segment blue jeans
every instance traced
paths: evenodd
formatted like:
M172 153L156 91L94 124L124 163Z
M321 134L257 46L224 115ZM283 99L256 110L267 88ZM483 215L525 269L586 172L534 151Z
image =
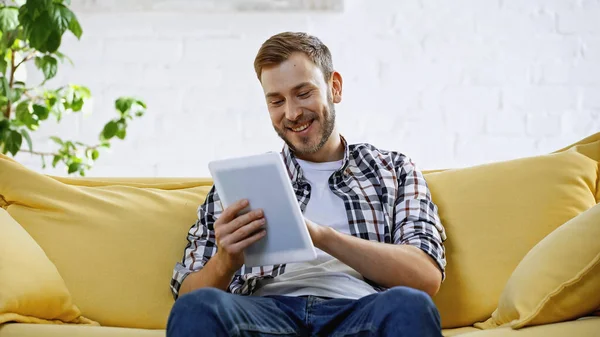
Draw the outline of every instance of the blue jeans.
M339 299L324 299L312 296L304 297L271 296L261 297L251 297L235 295L211 288L203 288L184 295L176 301L170 315L167 326L167 337L210 336L394 336L441 337L440 317L435 305L427 294L421 291L405 287L395 287L383 292L367 296L357 300Z

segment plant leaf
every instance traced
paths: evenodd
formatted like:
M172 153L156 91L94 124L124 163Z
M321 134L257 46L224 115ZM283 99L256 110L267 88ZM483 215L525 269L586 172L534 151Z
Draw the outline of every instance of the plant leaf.
M5 141L5 150L9 152L14 156L18 153L22 144L22 140L23 138L22 136L19 132L12 130L8 133L6 140Z
M81 163L73 162L68 167L68 174L70 174L79 171L82 166L82 164Z
M44 11L40 14L38 18L30 22L30 25L25 26L29 32L28 36L29 38L29 42L31 47L40 51L41 52L47 52L47 41L54 29L51 18L48 13Z
M38 104L34 104L33 107L33 112L38 118L38 120L42 121L47 119L49 116L49 109L46 107Z
M55 168L58 163L62 158L61 156L57 155L55 155L52 162L52 167Z
M10 92L8 96L9 98L12 102L16 102L19 101L25 91L25 88L21 87L14 87Z
M52 136L48 138L50 138L50 139L59 145L64 145L64 142L60 138L55 136Z
M27 143L29 150L29 151L33 151L33 147L32 140L29 133L26 129L22 129L21 132L22 135L25 139Z
M116 133L116 136L120 139L122 140L125 139L126 135L126 126L123 124L118 124L120 125L119 129Z
M77 112L81 111L82 108L84 103L83 99L79 98L77 98L72 101L71 106L72 111Z
M95 149L92 152L91 156L94 161L98 159L99 155L99 151Z
M19 14L18 18L21 23L22 23L23 27L23 38L24 40L29 38L29 35L31 31L31 23L33 20L32 14L27 7L28 6L21 6L19 9Z
M119 97L115 102L115 108L123 115L131 108L135 100L129 97Z
M1 77L0 80L0 94L2 94L4 96L8 97L11 90L10 86L6 77Z
M66 55L65 54L58 51L55 51L54 54L61 62L64 62L65 58L71 65L75 65L74 64L71 58L70 58Z
M52 6L52 0L28 0L30 1L26 1L25 5L20 8L22 9L26 9L30 16L31 16L31 20L36 20L43 12L47 10L49 6Z
M10 125L9 120L5 119L2 117L0 117L0 140L4 139L3 138L4 133L8 131Z
M136 100L135 102L142 107L142 108L147 109L147 106L145 102L141 100Z
M16 112L16 119L21 123L31 130L36 130L39 125L38 119L32 113L31 101L22 101L17 105Z
M58 3L53 5L51 9L52 11L51 15L53 23L60 33L62 35L69 27L70 22L74 16L72 11L62 4Z
M74 86L74 87L81 98L85 99L83 100L91 98L91 93L90 89L84 86Z
M42 57L35 57L35 63L36 67L42 71L46 80L48 80L56 76L58 65L57 59L49 55L46 55Z
M46 42L44 49L45 52L53 53L57 51L60 46L62 38L62 36L60 32L55 30L50 33L50 34Z
M19 24L19 12L17 8L13 7L4 7L0 9L0 31L4 32L8 32L16 29Z
M79 39L80 39L83 32L81 27L75 15L74 14L70 21L68 29Z
M2 56L1 54L0 59L0 73L5 74L7 69L8 63L5 59L3 54Z
M117 122L113 121L109 121L105 126L102 132L102 134L103 138L107 140L110 139L115 136L118 130L118 126Z

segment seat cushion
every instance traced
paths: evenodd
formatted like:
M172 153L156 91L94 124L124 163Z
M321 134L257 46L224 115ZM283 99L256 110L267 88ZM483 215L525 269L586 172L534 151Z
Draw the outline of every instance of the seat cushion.
M487 321L475 326L485 329L506 325L515 328L520 328L527 325L537 325L565 321L580 317L590 313L600 306L600 245L600 203L559 227L535 246L522 260L510 277L500 298L498 307Z
M196 219L196 209L204 199L212 184L208 179L157 180L81 179L47 177L27 169L3 155L0 159L0 198L9 214L23 226L42 248L61 274L76 304L85 316L107 326L164 329L173 300L169 287L173 267L180 258L186 243L187 232Z
M449 236L445 243L448 264L447 269L447 278L434 300L439 309L444 328L469 326L489 318L496 307L500 295L512 272L527 253L542 239L561 225L596 204L597 187L600 146L600 134L587 143L565 149L557 153L472 167L425 174L434 201L438 206L441 219Z
M474 332L479 331L481 330L474 327L470 326L469 327L465 327L449 329L443 329L441 334L445 337L449 337L460 336L469 332Z
M91 324L95 323L81 316L81 312L73 303L71 295L63 279L54 265L35 241L4 209L0 208L0 324L12 321L31 323L76 323Z
M515 330L509 327L498 328L489 330L485 330L459 335L461 337L572 337L598 337L600 334L600 317L586 318L588 317L579 320L523 328Z
M94 326L52 325L38 325L17 323L19 324L7 324L0 326L0 337L38 337L42 336L47 337L166 337L166 330L151 330L127 328L103 327Z

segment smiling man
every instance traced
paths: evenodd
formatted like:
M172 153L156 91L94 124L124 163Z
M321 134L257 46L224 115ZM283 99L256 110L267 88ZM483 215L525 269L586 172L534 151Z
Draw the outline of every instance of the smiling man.
M381 150L369 144L348 144L335 127L335 104L342 101L342 76L334 70L330 50L317 38L304 33L282 33L269 38L261 47L253 64L262 87L273 126L285 143L282 154L313 242L318 249L318 258L312 262L254 268L244 267L243 250L265 236L263 213L259 210L235 217L248 204L243 200L223 210L214 187L198 210L198 220L190 230L182 262L175 266L171 287L176 301L168 321L167 336L441 336L440 317L431 298L438 290L443 279L446 262L443 244L445 234L424 178L409 158L401 153Z

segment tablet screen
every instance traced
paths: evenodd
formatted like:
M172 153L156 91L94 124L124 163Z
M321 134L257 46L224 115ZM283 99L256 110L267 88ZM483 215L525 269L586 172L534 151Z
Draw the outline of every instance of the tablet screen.
M261 240L247 249L246 253L252 255L267 251L271 252L297 250L304 249L301 232L296 224L290 223L294 221L292 206L286 201L287 197L282 184L290 184L289 180L282 180L281 176L273 165L259 165L241 169L225 169L219 172L220 180L224 184L223 188L227 191L227 198L232 203L244 198L249 200L251 209L261 208L265 212L267 235Z

